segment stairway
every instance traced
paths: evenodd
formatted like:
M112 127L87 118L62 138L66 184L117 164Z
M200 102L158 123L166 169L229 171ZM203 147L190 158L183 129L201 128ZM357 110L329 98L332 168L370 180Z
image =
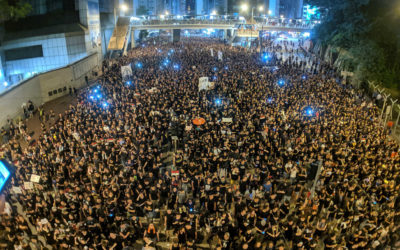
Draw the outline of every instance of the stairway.
M123 50L126 45L127 47L127 45L129 38L130 18L131 17L118 17L118 20L116 26L115 26L111 37L108 46L107 50L110 51L116 50L119 51Z

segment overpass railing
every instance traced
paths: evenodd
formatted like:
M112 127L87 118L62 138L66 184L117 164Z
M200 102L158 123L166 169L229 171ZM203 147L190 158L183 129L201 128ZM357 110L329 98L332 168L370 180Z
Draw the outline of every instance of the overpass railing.
M149 25L188 25L186 24L193 25L197 24L201 25L205 25L210 24L210 25L214 24L218 24L235 25L240 23L244 24L245 22L246 21L230 20L224 20L220 19L220 20L216 19L206 20L196 20L198 19L190 20L169 19L167 20L149 20L137 21L133 21L130 23L134 26Z
M191 19L187 20L177 19L163 19L141 20L132 20L131 23L132 26L162 25L255 25L259 28L265 27L266 28L270 27L277 28L281 27L284 28L310 29L314 27L316 23L314 22L296 19L291 20L277 19L273 19L255 20L254 24L250 24L246 22L246 20L219 19Z

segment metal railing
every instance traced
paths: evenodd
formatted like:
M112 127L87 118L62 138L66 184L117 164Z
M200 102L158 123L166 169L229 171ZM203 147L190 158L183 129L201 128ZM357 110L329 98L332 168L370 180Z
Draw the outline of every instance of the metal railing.
M281 27L284 28L309 29L311 29L318 23L314 21L303 20L299 19L279 19L274 18L260 19L255 19L253 24L247 23L245 19L214 18L210 19L198 18L189 19L167 18L158 18L160 19L140 20L132 20L131 23L132 26L137 26L160 25L209 25L240 25L244 24L251 25L255 25L259 28L266 28L270 27L277 28Z
M235 25L240 23L242 24L246 23L244 21L228 20L219 20L215 19L207 20L185 20L173 19L169 19L167 20L150 20L138 21L134 21L131 23L133 26L150 25L177 25L198 24L218 24Z

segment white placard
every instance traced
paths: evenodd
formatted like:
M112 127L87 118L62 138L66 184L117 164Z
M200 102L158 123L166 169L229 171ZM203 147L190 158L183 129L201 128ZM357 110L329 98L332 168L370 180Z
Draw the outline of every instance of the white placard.
M20 187L19 187L13 186L15 187L12 187L11 191L15 194L22 194L22 191Z
M40 177L39 175L32 174L30 180L30 181L35 183L39 183Z
M121 66L121 72L123 80L125 80L129 78L129 77L133 75L131 66L129 65L125 65L127 66Z
M41 219L40 222L41 225L44 225L48 223L48 221L45 217L44 219Z
M211 56L214 57L213 48L210 48Z
M222 122L225 123L232 123L232 118L230 118L224 117L223 119L222 117Z
M202 89L207 90L209 84L208 83L208 77L200 77L199 80L199 86L198 84L199 91L204 90Z
M218 60L222 61L223 59L223 55L221 51L218 51Z
M24 188L27 190L33 189L33 183L31 182L24 182Z

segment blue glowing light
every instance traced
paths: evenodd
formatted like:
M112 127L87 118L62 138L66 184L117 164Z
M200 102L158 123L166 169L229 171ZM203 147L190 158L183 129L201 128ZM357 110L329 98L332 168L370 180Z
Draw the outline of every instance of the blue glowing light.
M264 53L262 58L264 62L266 62L270 60L271 59L271 55L268 53Z
M179 68L179 65L175 64L174 64L173 68L176 70L180 69Z
M222 102L221 99L216 99L215 102L216 105L221 105Z
M305 76L304 74L302 77L303 80L306 80L307 78L306 74Z
M162 51L161 49L157 49L157 50L160 54Z
M308 5L306 5L303 7L305 11L305 14L303 16L304 19L309 20L314 19L316 16L317 18L321 15L320 14L317 7Z
M227 70L228 70L228 66L225 66L224 69Z
M305 112L307 116L312 116L314 114L314 110L313 112L312 108L308 107L309 108L306 108Z
M310 32L304 32L303 35L303 37L308 38L310 37Z
M91 98L93 101L94 97L95 96L90 96L90 100Z
M107 102L103 102L102 105L105 109L106 108L108 107L108 103Z
M132 85L131 84L131 81L127 81L126 84L128 86Z
M96 97L99 99L102 97L99 93Z
M169 63L170 62L169 59L166 59L163 64L165 66L167 66Z
M217 71L218 70L217 67L213 67L213 71Z
M278 82L279 87L280 86L283 86L285 83L286 82L282 79L281 78Z
M272 103L273 100L270 96L267 100L268 103Z
M8 166L7 168L6 164L2 162L4 161L0 161L0 191L2 191L5 186L7 183L7 182L12 175L11 169Z
M98 89L96 89L95 88L94 93L97 93L98 91Z
M174 53L174 49L172 49L171 48L170 53Z
M213 76L213 80L217 80L217 76Z
M143 64L142 66L142 63L138 62L137 64L136 62L136 67L138 68L142 68Z

